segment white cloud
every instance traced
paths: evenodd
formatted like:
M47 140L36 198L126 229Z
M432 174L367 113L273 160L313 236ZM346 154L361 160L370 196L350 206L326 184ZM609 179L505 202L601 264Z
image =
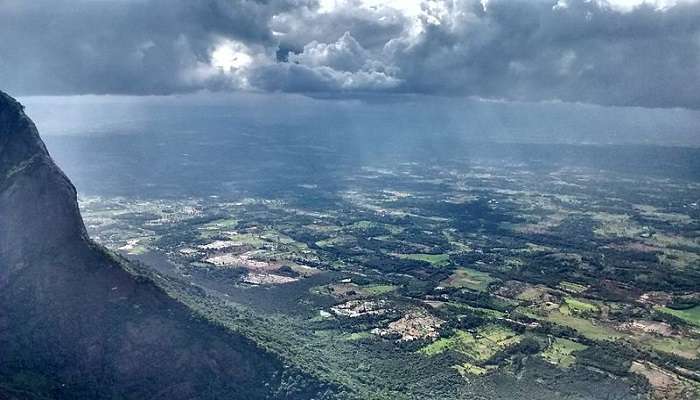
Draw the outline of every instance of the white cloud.
M352 36L349 32L345 32L336 42L330 43L321 43L314 41L304 46L303 53L289 55L289 62L297 63L315 67L322 66L326 66L337 70L354 72L362 69L365 65L369 57L367 52Z
M322 43L318 41L313 41L304 46L302 52L289 54L288 62L275 64L262 65L254 74L254 80L256 84L268 90L320 92L347 91L379 91L393 89L401 83L400 79L396 78L396 68L385 65L381 60L372 58L372 54L361 46L349 32L345 32L337 41L329 43Z
M598 0L599 3L607 3L614 8L621 11L630 11L639 6L644 4L649 5L655 8L660 10L667 9L676 5L680 3L691 3L699 1L697 0Z
M319 0L319 12L324 13L332 13L348 7L359 7L367 9L373 9L390 8L398 11L407 16L418 16L421 12L421 6L426 1L416 0Z
M224 40L215 47L211 54L211 62L214 67L220 68L226 72L246 68L252 64L254 58L249 48L242 43L230 40Z

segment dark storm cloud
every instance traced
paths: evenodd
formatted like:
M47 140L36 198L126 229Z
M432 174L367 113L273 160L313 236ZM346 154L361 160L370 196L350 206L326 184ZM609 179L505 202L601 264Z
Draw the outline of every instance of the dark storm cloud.
M212 0L198 1L174 0L2 0L0 7L0 82L7 91L22 93L112 93L157 94L191 91L205 88L216 89L225 88L232 84L230 77L210 66L210 53L217 40L223 37L235 39L254 45L275 45L268 24L271 16L300 5L303 1L289 0L252 1L244 0Z
M399 40L388 45L390 57L399 68L405 83L403 90L415 92L467 94L476 96L526 100L556 99L612 105L634 105L656 107L700 107L700 4L681 4L663 11L649 6L642 6L628 12L621 12L596 1L569 1L567 5L554 6L549 2L491 0L485 10L477 1L447 3L447 17L438 17L439 24L424 23L425 31L415 40Z
M140 94L237 89L310 93L338 96L377 92L439 94L528 101L553 100L627 106L700 108L700 2L684 1L665 9L648 5L622 10L603 1L495 0L424 0L421 12L409 13L383 6L368 6L367 0L345 0L326 10L313 0L262 1L208 0L199 2L180 0L9 1L0 2L0 86L18 93L131 93ZM230 47L218 64L212 54L226 38Z

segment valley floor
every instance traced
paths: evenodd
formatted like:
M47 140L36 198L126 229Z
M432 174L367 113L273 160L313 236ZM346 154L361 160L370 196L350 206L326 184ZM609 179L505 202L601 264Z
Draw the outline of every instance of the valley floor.
M537 167L520 164L456 159L439 165L428 163L377 164L314 179L265 197L238 194L168 198L153 196L82 196L82 213L92 238L131 259L139 260L168 291L204 315L242 333L315 376L346 389L340 398L441 399L478 395L488 398L584 399L693 399L700 391L700 377L700 183L681 179L658 178L577 167Z

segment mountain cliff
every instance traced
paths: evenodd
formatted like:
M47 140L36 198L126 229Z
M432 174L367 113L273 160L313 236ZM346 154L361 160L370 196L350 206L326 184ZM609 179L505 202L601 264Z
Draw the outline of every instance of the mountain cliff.
M148 279L132 275L118 259L88 239L77 205L75 188L51 159L33 123L24 113L21 104L0 91L0 398L109 399L298 399L319 398L322 386L308 377L286 368L278 358L258 348L250 341L198 318L188 308L171 298Z

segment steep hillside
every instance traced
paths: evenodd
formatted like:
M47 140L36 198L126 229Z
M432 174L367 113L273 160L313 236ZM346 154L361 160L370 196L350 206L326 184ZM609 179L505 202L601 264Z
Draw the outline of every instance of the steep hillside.
M0 91L0 398L111 399L213 399L319 398L323 387L309 378L285 367L280 360L258 348L250 341L199 319L187 308L169 297L149 280L137 277L126 271L118 260L88 239L78 208L75 188L50 158L32 122L23 112L22 105Z

